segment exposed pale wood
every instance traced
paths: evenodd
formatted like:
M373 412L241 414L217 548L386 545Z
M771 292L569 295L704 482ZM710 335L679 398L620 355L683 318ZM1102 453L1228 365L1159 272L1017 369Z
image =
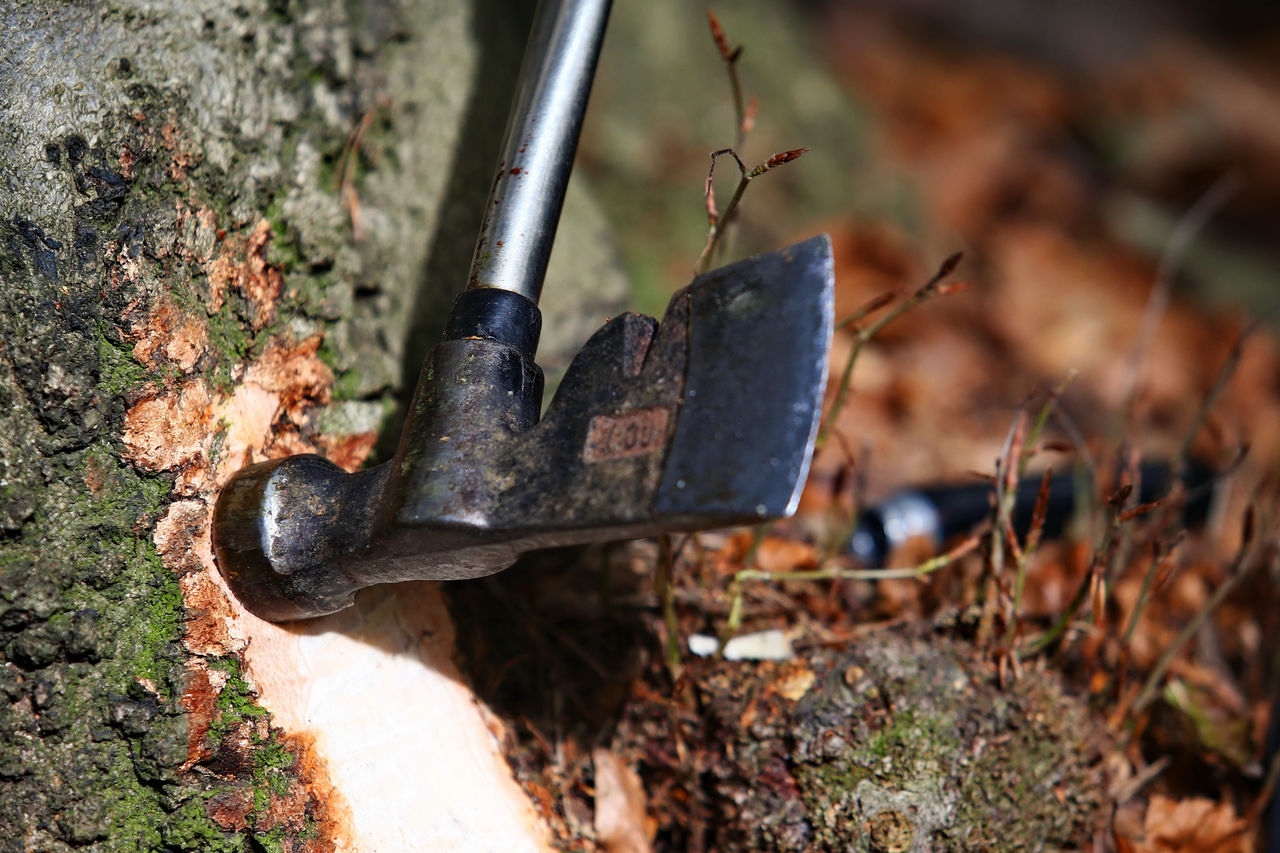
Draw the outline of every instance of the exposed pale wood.
M331 783L340 792L351 819L351 839L339 848L356 853L390 851L492 850L513 851L548 849L546 832L500 754L501 725L461 681L451 659L454 633L437 584L422 583L366 591L355 607L333 616L284 627L267 624L236 607L229 630L245 638L246 672L259 691L260 700L284 731L314 737L316 751L324 758Z

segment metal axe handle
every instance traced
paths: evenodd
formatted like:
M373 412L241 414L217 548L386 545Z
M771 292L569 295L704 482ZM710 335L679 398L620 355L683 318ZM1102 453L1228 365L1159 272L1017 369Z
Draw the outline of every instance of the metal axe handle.
M513 292L538 302L570 174L612 0L542 0L538 6L521 71L491 194L477 242L467 289L494 288Z
M467 288L453 304L442 341L427 356L395 457L381 465L350 474L314 453L262 462L239 471L218 495L211 534L217 563L232 590L251 611L272 621L305 618L340 610L360 588L379 583L472 578L503 570L527 550L757 521L790 513L808 467L826 373L826 353L832 330L832 258L825 236L708 273L674 296L661 322L629 313L608 322L582 348L542 419L542 373L533 360L540 328L540 293L609 9L609 0L544 0L538 9Z

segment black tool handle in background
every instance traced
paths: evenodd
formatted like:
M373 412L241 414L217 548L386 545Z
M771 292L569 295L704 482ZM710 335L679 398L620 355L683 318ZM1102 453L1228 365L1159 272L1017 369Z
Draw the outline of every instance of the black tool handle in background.
M847 550L859 563L868 566L882 566L893 551L913 538L928 537L938 550L951 538L966 533L991 514L995 488L990 482L939 484L902 491L863 511ZM1061 536L1075 512L1077 481L1072 471L1050 477L1048 499L1041 535L1048 540ZM1183 516L1189 526L1202 525L1209 512L1214 474L1210 468L1191 462L1185 466L1182 477L1189 493ZM1043 476L1024 477L1018 483L1012 518L1014 529L1019 537L1025 537L1029 531ZM1171 466L1165 461L1141 464L1138 504L1160 499L1170 491Z

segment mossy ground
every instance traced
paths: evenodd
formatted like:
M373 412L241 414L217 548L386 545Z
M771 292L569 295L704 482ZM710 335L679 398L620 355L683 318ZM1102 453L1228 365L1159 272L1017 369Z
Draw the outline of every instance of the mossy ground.
M746 849L840 850L880 850L869 827L892 816L918 841L912 849L984 850L997 851L1082 845L1092 831L1098 803L1087 793L1096 787L1100 741L1078 700L1067 697L1051 675L1029 674L1008 689L998 688L974 647L941 634L924 636L899 631L870 635L853 649L810 656L803 664L713 664L703 698L721 726L726 748L716 763L724 780L718 793L754 819L723 815L722 837ZM767 686L794 680L796 669L812 672L812 685L796 700ZM757 779L780 779L763 791ZM736 723L753 714L750 728Z

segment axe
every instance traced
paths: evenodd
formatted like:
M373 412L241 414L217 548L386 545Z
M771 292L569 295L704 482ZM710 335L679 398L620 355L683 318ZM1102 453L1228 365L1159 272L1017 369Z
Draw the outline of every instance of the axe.
M443 338L424 363L397 452L385 463L350 475L319 455L301 455L250 465L233 476L216 501L211 533L217 565L246 608L267 620L282 621L329 614L350 605L357 590L377 583L475 578L503 570L528 550L761 522L794 512L812 455L827 372L827 351L833 327L833 269L829 239L824 236L706 273L673 296L661 321L632 313L611 319L579 351L541 420L543 374L534 361L541 325L538 302L610 7L610 0L542 0L537 12L466 288L451 309Z

